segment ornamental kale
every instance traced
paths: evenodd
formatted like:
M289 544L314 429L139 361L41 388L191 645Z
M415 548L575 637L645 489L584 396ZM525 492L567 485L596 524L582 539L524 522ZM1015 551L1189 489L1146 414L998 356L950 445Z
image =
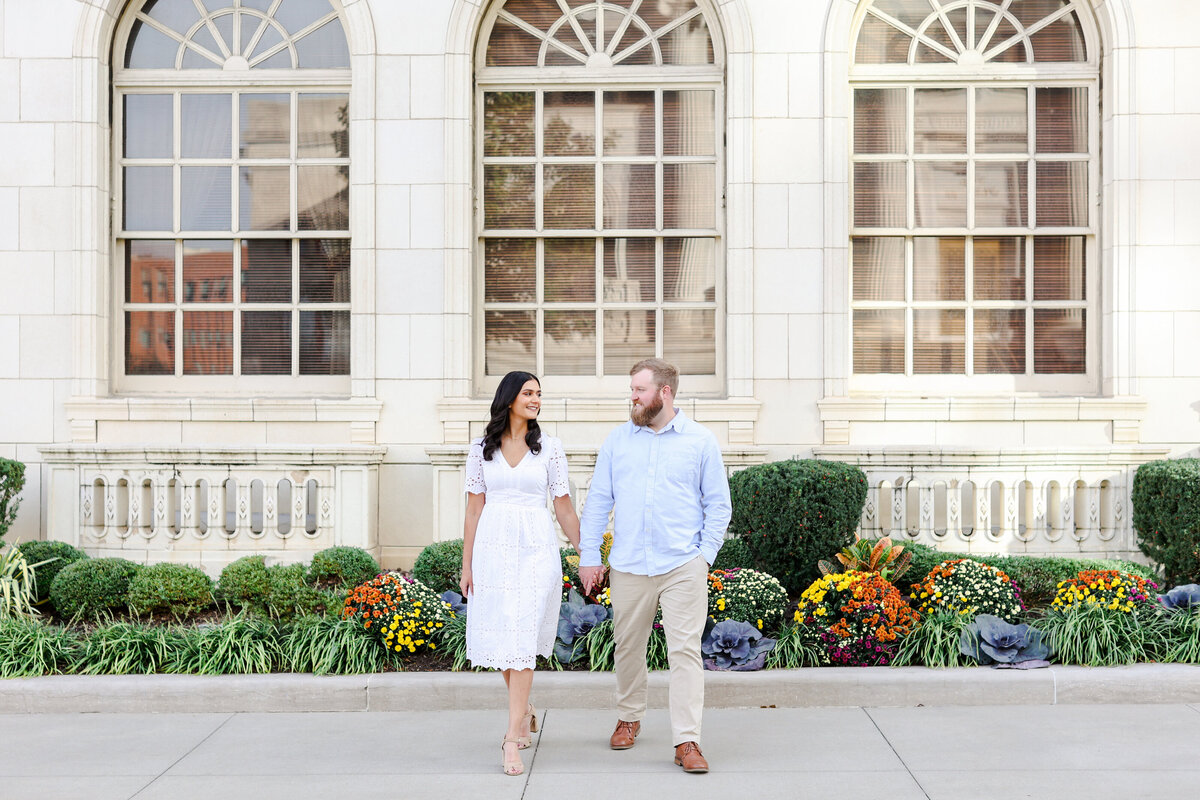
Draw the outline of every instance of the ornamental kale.
M554 652L559 661L565 664L577 661L586 651L584 644L585 637L595 626L609 619L610 612L607 607L597 604L586 604L582 597L576 590L572 589L569 593L568 600L561 605L558 629L558 640L555 644Z
M764 666L766 655L775 645L775 640L763 636L756 626L748 623L732 620L724 620L712 626L711 630L702 642L702 652L711 658L704 659L705 669L718 670L746 671L760 669Z
M442 593L441 598L449 607L450 612L456 617L466 617L468 606L462 595L452 590L448 590Z
M1182 610L1186 611L1200 609L1200 585L1195 583L1177 586L1158 598L1161 604L1171 611Z
M997 667L1025 669L1048 666L1051 649L1043 639L1043 632L1026 624L1014 625L992 615L980 614L964 629L960 637L960 652L975 659L979 664Z

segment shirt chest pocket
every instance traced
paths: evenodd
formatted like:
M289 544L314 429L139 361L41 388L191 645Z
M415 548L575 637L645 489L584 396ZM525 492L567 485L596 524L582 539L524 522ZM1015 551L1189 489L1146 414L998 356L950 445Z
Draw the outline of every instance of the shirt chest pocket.
M689 449L681 449L665 454L663 460L664 478L671 483L692 486L697 485L700 469L699 457Z

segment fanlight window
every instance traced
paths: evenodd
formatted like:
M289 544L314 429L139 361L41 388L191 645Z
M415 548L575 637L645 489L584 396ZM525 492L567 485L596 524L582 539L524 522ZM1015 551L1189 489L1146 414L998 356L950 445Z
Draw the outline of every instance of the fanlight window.
M716 376L719 338L721 193L720 116L723 105L721 75L704 15L694 0L617 0L603 4L548 0L510 0L495 11L483 63L477 70L480 204L478 217L484 377L520 368L561 376L622 376L638 360L653 354L674 361L685 374Z
M867 9L856 45L853 84L851 291L854 372L858 374L1009 376L1026 376L1025 386L1074 386L1060 377L1051 382L1040 376L1085 376L1095 348L1096 249L1093 189L1097 184L1097 69L1088 62L1078 3L1067 0L959 0L878 0Z
M342 24L327 0L148 0L131 16L123 68L114 73L114 123L119 205L114 224L119 271L117 288L124 383L133 388L170 389L173 381L203 379L203 390L282 389L343 389L350 367L349 56Z

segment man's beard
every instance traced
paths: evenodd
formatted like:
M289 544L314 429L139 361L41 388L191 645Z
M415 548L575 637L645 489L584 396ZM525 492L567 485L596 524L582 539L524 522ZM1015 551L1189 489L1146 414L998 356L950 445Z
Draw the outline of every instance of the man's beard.
M654 401L649 405L640 405L634 404L631 410L631 419L638 427L645 427L663 410L664 406L662 395L656 392Z

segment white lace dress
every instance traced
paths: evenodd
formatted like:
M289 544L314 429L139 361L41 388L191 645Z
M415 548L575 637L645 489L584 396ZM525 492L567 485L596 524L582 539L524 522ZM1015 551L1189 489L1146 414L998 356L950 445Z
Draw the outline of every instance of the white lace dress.
M556 497L569 494L567 464L560 440L543 433L539 454L529 452L516 467L510 466L498 448L489 462L483 460L482 440L473 440L466 462L466 493L485 493L485 505L476 530L472 555L473 593L468 599L466 654L474 666L514 669L534 668L537 655L550 656L555 641L561 598L562 575L559 548L546 499L548 490Z

